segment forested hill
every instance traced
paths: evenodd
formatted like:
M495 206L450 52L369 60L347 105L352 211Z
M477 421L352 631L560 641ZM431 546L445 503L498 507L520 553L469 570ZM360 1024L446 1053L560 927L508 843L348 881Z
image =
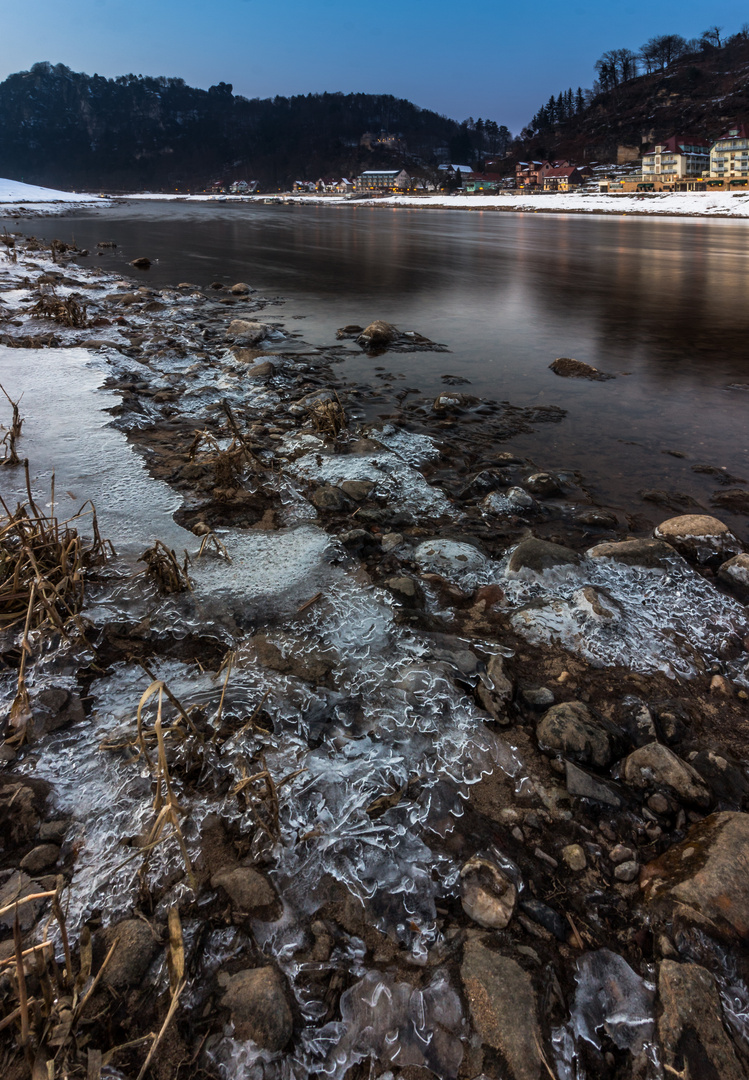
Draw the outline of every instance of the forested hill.
M713 27L699 38L688 42L677 34L662 35L645 43L639 53L621 47L605 53L595 65L598 77L591 90L563 91L539 109L514 148L520 156L568 158L578 161L615 161L618 147L624 146L633 151L676 134L715 139L735 122L749 122L749 25L737 33L723 37L719 27Z
M0 86L0 175L32 183L79 188L129 190L203 186L215 180L258 179L265 190L286 187L296 179L355 174L365 167L398 167L409 162L429 162L440 147L456 153L472 153L476 129L388 95L324 93L253 101L233 94L231 85L220 83L206 91L187 86L182 79L128 75L112 79L77 73L60 64L38 63L29 71L12 74ZM396 145L368 149L359 145L363 133L383 131L400 137Z

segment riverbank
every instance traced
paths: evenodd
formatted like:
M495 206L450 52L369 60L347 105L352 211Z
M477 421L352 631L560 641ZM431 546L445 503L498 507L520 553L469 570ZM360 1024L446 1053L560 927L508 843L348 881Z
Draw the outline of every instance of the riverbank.
M563 409L479 400L448 383L436 399L392 402L390 418L365 423L366 401L382 390L350 380L339 362L363 328L347 327L333 346L308 345L281 306L246 283L184 282L159 290L79 265L75 249L57 253L18 238L15 263L2 263L0 381L27 419L4 447L31 459L32 508L22 465L5 465L0 483L9 511L21 500L32 518L56 514L85 536L92 526L74 511L94 495L102 533L118 556L97 547L81 571L86 592L77 620L55 607L66 635L30 589L2 643L2 692L8 711L0 796L11 842L2 852L0 905L45 893L59 896L71 945L66 985L62 934L50 931L60 967L28 962L25 990L38 1004L28 1028L40 1051L86 1076L92 1052L118 1077L137 1077L150 1047L160 1075L175 1077L186 1060L210 1077L352 1076L372 1062L410 1075L541 1077L663 1077L662 1066L712 1069L737 1080L745 1071L747 974L740 941L749 904L743 846L747 820L747 585L743 544L716 521L662 522L658 539L588 495L584 479L513 453L513 440L537 424L564 424ZM8 1076L24 1076L18 951L34 948L44 934L49 895L27 901L16 941L8 918L0 957L9 972L3 1016L16 1034ZM434 342L384 329L361 338L375 368L391 349L434 349ZM46 1034L72 981L85 1004L51 1045ZM10 559L22 518L3 533ZM705 1052L682 1038L688 1027Z
M582 192L525 194L509 192L499 195L429 194L412 196L394 195L352 199L348 197L281 194L246 196L135 194L117 198L154 201L239 202L263 203L268 200L294 205L354 206L360 208L403 208L416 209L515 212L603 214L628 214L683 217L727 217L739 219L749 218L749 195L744 193L715 193L705 192L637 194L619 195Z

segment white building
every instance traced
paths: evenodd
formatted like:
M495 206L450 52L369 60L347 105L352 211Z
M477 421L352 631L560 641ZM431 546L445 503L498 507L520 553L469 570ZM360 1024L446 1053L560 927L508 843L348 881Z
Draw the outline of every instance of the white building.
M675 180L701 178L710 165L710 148L708 142L690 137L673 136L665 142L657 144L651 152L643 155L642 168L643 181L659 181L665 184Z
M738 125L729 129L712 147L710 153L710 178L727 181L743 179L749 179L749 125Z

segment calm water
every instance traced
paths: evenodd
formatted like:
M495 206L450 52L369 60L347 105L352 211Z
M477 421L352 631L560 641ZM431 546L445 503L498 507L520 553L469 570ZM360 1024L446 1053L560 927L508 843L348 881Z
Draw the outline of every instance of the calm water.
M532 455L540 467L580 470L597 496L660 521L669 513L639 500L638 490L656 487L688 493L708 508L716 479L692 471L693 464L710 464L749 479L749 223L742 221L380 209L353 207L134 203L21 226L23 231L74 240L94 251L97 240L116 240L118 250L95 260L103 268L133 273L128 260L145 253L155 264L138 278L152 286L246 280L264 294L288 299L278 316L315 345L334 342L336 327L381 318L449 345L451 354L390 355L373 361L353 350L345 368L357 380L372 381L376 364L403 375L406 384L432 396L445 387L440 376L450 373L470 380L469 392L521 405L556 404L569 411L566 420L514 441L513 448ZM596 383L559 379L547 367L557 356L573 356L618 376L616 381ZM721 510L720 515L746 534L742 521Z

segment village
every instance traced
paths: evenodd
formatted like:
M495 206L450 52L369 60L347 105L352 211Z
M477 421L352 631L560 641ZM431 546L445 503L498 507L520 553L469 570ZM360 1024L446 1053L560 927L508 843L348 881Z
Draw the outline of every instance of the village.
M294 194L347 196L352 198L373 197L380 195L452 192L469 196L519 192L526 194L564 192L579 190L609 194L623 193L723 191L749 190L749 124L735 124L712 143L697 137L676 134L647 148L641 157L634 156L628 148L622 147L617 167L593 161L580 165L569 159L514 161L510 151L505 158L487 159L480 170L469 164L441 163L433 169L383 168L365 170L355 178L333 177L294 181ZM217 180L209 189L217 194L252 195L260 192L258 181L237 180L227 188ZM387 136L389 149L400 148L398 136ZM384 145L384 133L377 137L377 145ZM371 141L374 137L368 134L362 138Z

